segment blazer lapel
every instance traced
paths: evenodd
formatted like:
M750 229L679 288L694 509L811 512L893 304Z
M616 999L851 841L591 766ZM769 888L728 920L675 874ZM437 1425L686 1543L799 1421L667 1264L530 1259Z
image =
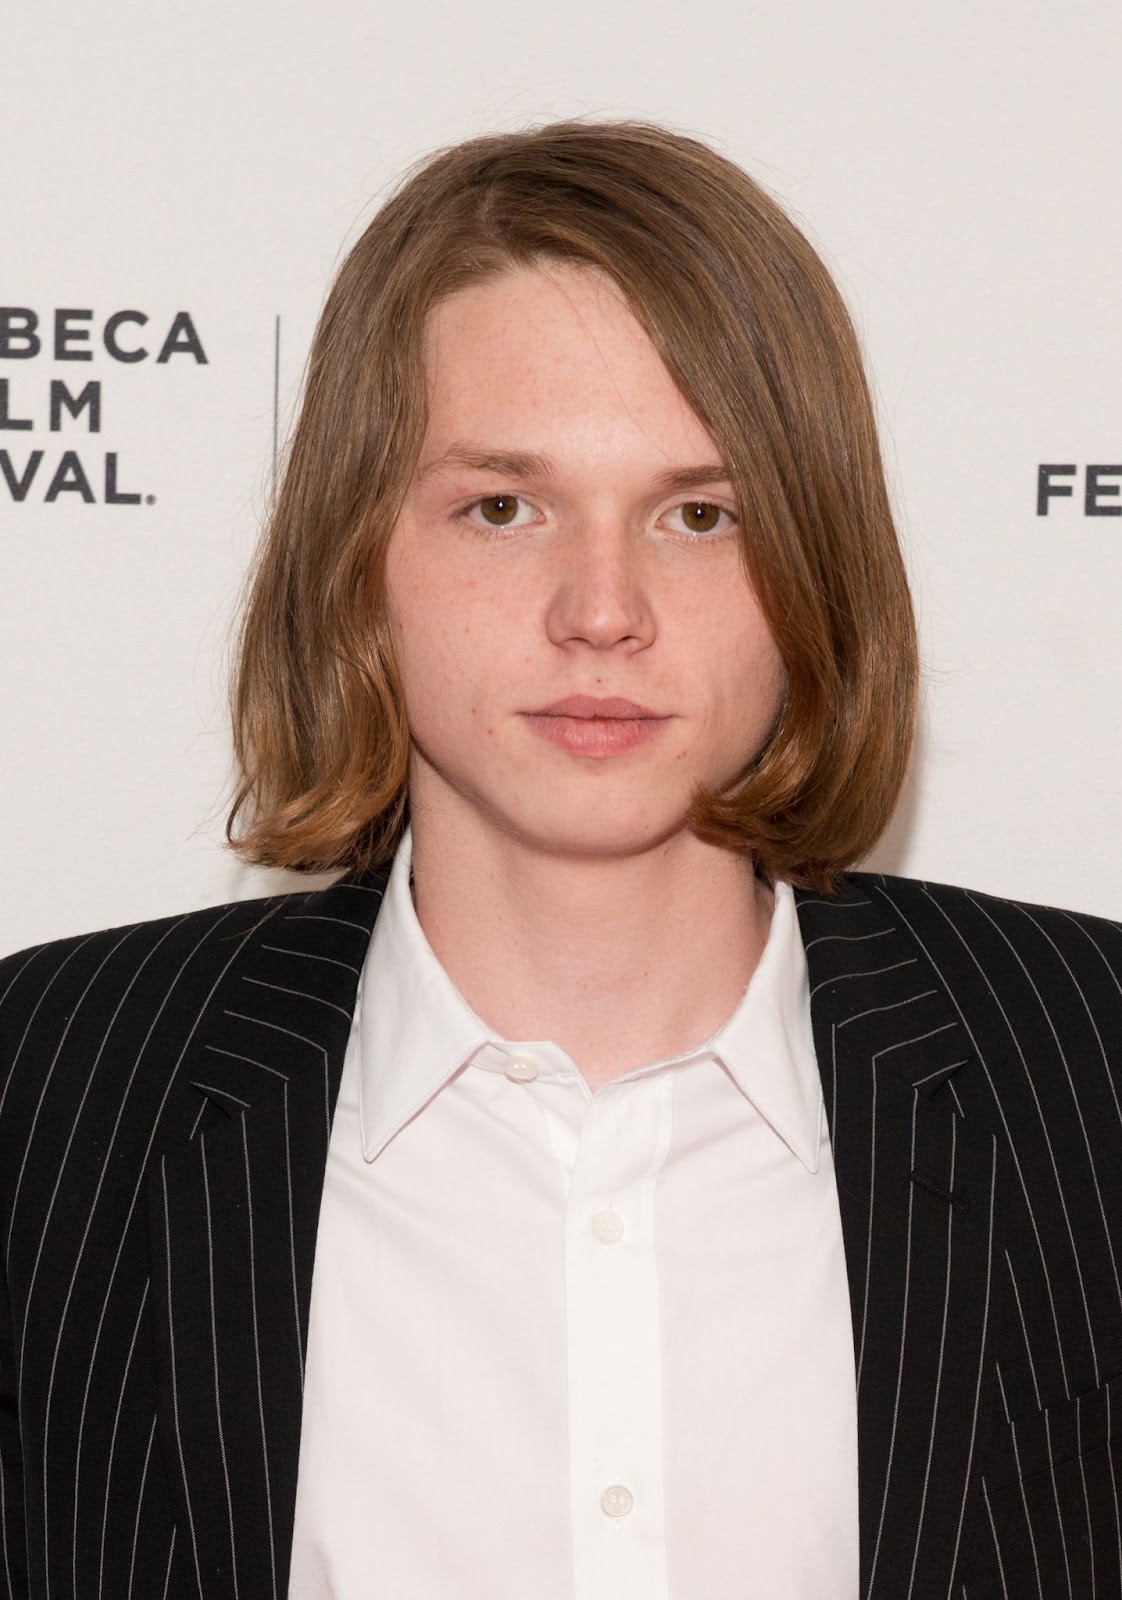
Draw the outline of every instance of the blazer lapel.
M345 879L323 892L287 897L258 915L210 994L184 1058L168 1119L173 1135L149 1182L149 1205L161 1440L198 1589L209 1600L284 1600L287 1589L299 1452L302 1389L317 1225L331 1124L362 966L386 879L382 873Z
M995 1138L962 1117L964 1076L979 1069L952 999L874 879L857 876L830 900L800 892L797 897L810 978L812 1021L831 1134L851 1295L857 1381L861 1600L921 1600L949 1594L962 1545L966 1503L976 1477L988 1394L984 1382L991 1325L992 1220L997 1158Z

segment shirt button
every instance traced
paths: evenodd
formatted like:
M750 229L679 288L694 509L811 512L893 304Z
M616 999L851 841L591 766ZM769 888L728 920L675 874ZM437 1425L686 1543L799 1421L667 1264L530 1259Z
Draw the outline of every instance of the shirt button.
M538 1064L533 1057L523 1054L510 1054L507 1059L504 1066L504 1071L507 1077L513 1081L525 1083L533 1081L538 1075Z
M617 1518L627 1516L633 1508L634 1499L630 1490L625 1485L615 1484L606 1488L600 1497L601 1508L606 1515Z
M595 1214L591 1220L592 1231L596 1239L603 1244L612 1245L622 1238L624 1230L623 1219L610 1207Z

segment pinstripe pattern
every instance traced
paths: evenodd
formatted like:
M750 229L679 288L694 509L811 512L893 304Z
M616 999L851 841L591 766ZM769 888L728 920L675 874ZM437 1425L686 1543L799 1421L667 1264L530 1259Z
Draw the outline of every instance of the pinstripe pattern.
M971 1044L922 954L865 879L828 902L800 896L800 914L814 998L811 1017L826 1086L850 1282L857 1364L862 1596L949 1596L959 1575L961 1525L976 1486L978 1433L992 1326L990 1311L997 1150L991 1131L960 1120L942 1089L969 1069Z
M7 1241L0 1318L0 1592L12 1598L285 1600L295 1494L303 1366L318 1213L330 1126L357 982L385 879L371 876L318 892L223 908L46 946L0 962L0 1239ZM855 875L835 898L797 897L813 992L812 1017L834 1146L859 1377L861 1591L866 1600L1118 1597L1122 1592L1122 1282L1122 930L1097 920L900 880Z
M308 1282L296 1296L298 1246L310 1264L323 1155L302 1147L292 1160L292 1183L305 1203L292 1203L282 1161L280 1220L252 1169L269 1151L243 1144L242 1113L259 1101L263 1084L276 1098L303 1060L315 1062L317 1117L312 1125L322 1133L324 1064L345 1024L379 896L368 885L229 907L48 946L0 962L0 1238L8 1241L0 1338L0 1524L4 1541L3 1590L11 1596L184 1596L210 1592L230 1558L215 1558L209 1491L218 1487L227 1515L220 1530L229 1544L230 1513L221 1479L197 1449L199 1397L222 1391L224 1344L241 1333L215 1296L212 1330L207 1295L199 1290L191 1229L176 1255L185 1165L212 1179L213 1229L201 1242L219 1241L231 1200L226 1168L233 1149L247 1195L251 1181L255 1228L276 1230L284 1270L259 1251L251 1264L277 1277L260 1303L232 1272L225 1288L262 1342L260 1388L252 1387L256 1476L265 1483L261 1532L264 1563L246 1546L244 1595L270 1594L274 1543L271 1508L284 1504L286 1472L262 1457L265 1400L301 1383L301 1340L267 1356L288 1284L288 1333L306 1316ZM271 1019L295 1048L260 1048L260 1005L249 976L279 987L262 991ZM192 1304L183 1327L168 1314L173 1292ZM296 1426L267 1448L282 1455L299 1440ZM278 992L285 987L315 994L326 1006ZM205 1343L193 1330L199 1308L208 1317ZM232 1474L246 1445L230 1442ZM257 1515L252 1499L241 1506L247 1526ZM216 1281L222 1277L221 1245L214 1249ZM213 1403L202 1429L219 1418ZM209 1356L206 1378L194 1365ZM294 1491L295 1456L286 1474Z

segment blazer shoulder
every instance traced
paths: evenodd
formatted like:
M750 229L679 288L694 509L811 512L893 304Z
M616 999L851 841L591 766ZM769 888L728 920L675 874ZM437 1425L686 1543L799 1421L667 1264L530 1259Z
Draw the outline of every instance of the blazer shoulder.
M78 1084L91 1071L106 1040L125 1040L135 1047L158 1027L165 1039L186 1031L224 971L255 932L305 896L299 893L230 903L50 941L15 952L0 961L0 1111L12 1114L29 1094L35 1103L39 1085L58 1065Z
M0 961L0 1118L22 1091L37 1094L34 1085L61 1070L77 1092L107 1050L137 1057L180 1052L221 987L270 958L276 945L283 955L305 952L324 965L355 968L365 950L385 885L386 869L348 875L327 887L233 902L53 941L16 952Z
M981 981L1000 996L1008 990L1041 999L1048 1009L1069 1003L1109 1019L1112 1032L1122 1037L1122 923L1089 913L1006 898L958 886L877 874L848 875L849 891L876 905L917 942L950 984L957 974Z
M1088 938L1100 942L1122 961L1122 920L1061 907L999 896L966 887L884 874L853 872L842 881L853 889L899 907L917 911L929 905L937 908L940 915L951 924L966 924L979 916L1007 929L1030 923L1062 942Z
M195 910L59 938L21 949L0 958L0 1029L7 1031L12 1015L38 1003L53 989L52 1005L62 1002L69 988L81 984L120 953L120 959L113 963L113 973L125 983L163 946L179 952L223 928L233 938L275 913L277 908L297 896L285 895L224 903Z

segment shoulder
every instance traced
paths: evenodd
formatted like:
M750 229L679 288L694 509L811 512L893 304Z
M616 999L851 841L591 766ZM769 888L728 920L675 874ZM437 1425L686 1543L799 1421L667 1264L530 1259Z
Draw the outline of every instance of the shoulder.
M119 999L135 991L164 991L173 978L177 987L193 994L223 971L240 951L269 936L269 930L294 922L320 924L327 941L332 927L347 928L369 936L389 871L387 867L344 876L328 887L239 900L46 942L0 958L0 1042L10 1038L12 1028L44 1005L57 1012L79 1002L90 990Z
M841 886L838 898L878 927L894 927L952 997L963 1016L990 1038L1015 1036L1025 1044L1037 1034L1052 1041L1077 1040L1098 1053L1105 1049L1122 1063L1122 924L1082 912L999 897L962 887L876 874L850 873Z
M844 881L850 890L879 903L917 938L931 943L944 953L958 948L969 961L1000 955L1029 965L1073 962L1079 966L1101 967L1122 975L1122 922L1069 909L1000 897L963 887L879 874L853 873Z
M1122 924L1086 913L998 897L967 888L912 879L858 872L845 875L832 896L796 891L801 929L813 976L870 974L890 963L913 965L949 994L962 1017L991 1038L1040 1028L1050 1035L1060 1031L1112 1041L1122 1057Z
M333 936L345 937L357 948L368 938L381 892L377 879L355 877L328 888L229 903L57 940L17 952L0 961L0 1126L20 1109L32 1116L46 1085L63 1079L76 1096L107 1057L117 1061L170 1064L179 1056L223 987L276 946L311 940L331 954Z
M30 1023L41 1010L69 1014L92 990L118 1000L135 987L155 984L171 969L185 971L193 964L200 975L221 962L224 950L284 904L285 896L226 904L59 939L21 950L0 960L0 1040L10 1041L13 1029Z
M141 1058L148 1040L158 1052L189 1029L191 1017L199 1015L224 966L234 957L254 928L275 915L286 897L227 904L69 937L25 949L0 960L0 1124L11 1126L34 1114L46 1085L68 1079L77 1094L91 1077L100 1057L108 1050Z

